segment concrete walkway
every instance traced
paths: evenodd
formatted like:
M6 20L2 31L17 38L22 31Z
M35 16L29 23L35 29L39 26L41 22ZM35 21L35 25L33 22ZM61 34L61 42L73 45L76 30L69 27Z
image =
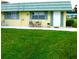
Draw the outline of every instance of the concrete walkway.
M1 26L1 28L9 28L22 29L35 29L48 30L52 30L65 31L77 31L77 28L55 28L51 27L53 28L49 28L41 27L42 28L36 27L30 27L18 26Z

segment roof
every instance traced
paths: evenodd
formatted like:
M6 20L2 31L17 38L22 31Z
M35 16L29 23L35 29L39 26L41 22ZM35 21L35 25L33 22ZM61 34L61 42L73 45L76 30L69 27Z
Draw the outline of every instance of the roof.
M60 10L61 11L68 10L72 10L71 3L70 1L57 1L55 2L37 2L23 3L10 3L2 4L1 7L1 11L55 11L53 10L58 11Z

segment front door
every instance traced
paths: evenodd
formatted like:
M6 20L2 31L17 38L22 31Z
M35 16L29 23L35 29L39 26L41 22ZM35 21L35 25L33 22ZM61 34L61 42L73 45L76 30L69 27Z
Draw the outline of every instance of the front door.
M55 12L53 12L53 26L56 27L60 27L61 19L61 12L57 11Z

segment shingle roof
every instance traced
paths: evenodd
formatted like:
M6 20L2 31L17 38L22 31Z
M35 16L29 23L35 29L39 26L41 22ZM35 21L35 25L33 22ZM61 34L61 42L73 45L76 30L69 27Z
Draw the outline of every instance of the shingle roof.
M68 10L72 10L71 3L70 1L60 1L56 2L38 2L24 3L10 3L2 4L1 7L1 11L49 11L47 10L53 11L53 10L57 11L61 10L59 11Z

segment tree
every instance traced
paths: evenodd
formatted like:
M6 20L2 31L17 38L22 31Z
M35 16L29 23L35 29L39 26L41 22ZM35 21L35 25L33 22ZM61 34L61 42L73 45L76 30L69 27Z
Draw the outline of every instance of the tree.
M74 10L77 14L77 5L75 5Z

